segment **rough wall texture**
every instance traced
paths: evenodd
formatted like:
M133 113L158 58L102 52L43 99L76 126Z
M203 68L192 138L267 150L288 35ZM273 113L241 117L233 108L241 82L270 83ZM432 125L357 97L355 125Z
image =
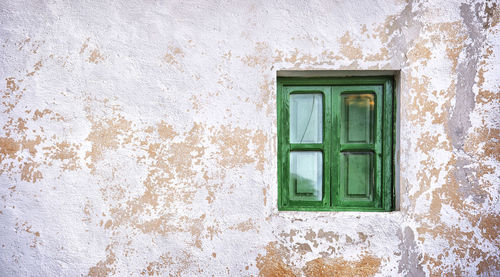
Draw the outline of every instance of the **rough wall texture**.
M62 2L4 1L0 2L0 276L216 275L240 276L319 276L336 274L340 276L463 276L500 274L500 188L500 5L494 1L226 1L149 1L66 1ZM400 210L392 213L314 212L277 212L276 109L276 70L308 70L399 70L399 166Z

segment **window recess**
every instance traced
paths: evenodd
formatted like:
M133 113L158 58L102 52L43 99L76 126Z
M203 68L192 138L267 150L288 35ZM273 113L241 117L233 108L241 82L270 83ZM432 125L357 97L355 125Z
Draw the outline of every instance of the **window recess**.
M278 91L277 96L278 112L278 210L319 211L392 211L394 206L393 163L393 76L377 76L373 77L298 78L292 77L278 78Z

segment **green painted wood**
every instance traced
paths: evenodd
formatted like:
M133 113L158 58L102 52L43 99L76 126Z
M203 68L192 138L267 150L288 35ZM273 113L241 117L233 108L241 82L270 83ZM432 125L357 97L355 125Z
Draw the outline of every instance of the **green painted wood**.
M325 96L324 100L325 106L325 127L324 143L323 141L324 147L323 152L325 157L323 165L324 167L324 189L325 197L323 198L322 207L331 207L332 200L331 195L332 185L331 187L332 179L331 163L332 159L332 148L335 138L333 135L333 125L332 117L333 119L332 106L332 88L328 86L325 92Z
M341 144L340 146L340 150L341 152L348 151L354 152L359 151L364 151L368 150L373 151L375 150L375 144Z
M340 117L337 124L341 126L339 135L341 139L339 146L339 150L336 154L339 164L337 169L338 175L338 183L331 184L337 192L337 205L345 207L357 207L361 208L372 207L377 208L381 207L381 188L379 184L381 177L380 166L381 160L380 156L381 150L380 134L382 125L380 124L382 108L382 94L383 90L381 85L367 85L352 86L333 86L334 93L337 97L339 102L337 106L340 111ZM348 138L347 129L350 125L356 127L363 129L364 137L359 139L366 143L352 143ZM351 162L362 154L370 156L370 160L364 162L369 162L370 168L365 171ZM367 190L366 197L355 197L348 194L349 189L355 189L358 187L363 187ZM360 102L365 105L358 108L357 116L349 116L349 105L356 105ZM365 179L370 177L370 182L357 182L356 180ZM361 102L362 98L367 98L368 102ZM345 101L349 99L354 99L354 101ZM355 171L350 167L357 168Z
M393 106L395 106L393 99L393 84L392 80L387 80L384 84L384 103L388 103L384 105L383 117L383 151L382 155L383 163L383 177L382 181L383 191L382 195L383 197L383 208L387 211L394 209L394 202L393 198L394 192L393 178L394 166L393 148L394 146L392 142L394 129L393 128Z
M278 94L279 112L281 125L279 129L280 135L279 145L280 159L279 164L281 168L279 176L280 184L289 184L285 186L280 186L279 197L282 208L302 206L313 207L321 207L330 203L330 186L324 186L330 183L330 175L329 168L325 167L325 163L330 159L327 146L324 141L330 141L329 123L325 124L330 107L326 102L329 95L330 86L286 86L280 85ZM317 153L316 161L306 158Z
M329 164L332 176L331 177L331 184L330 182L332 202L330 206L333 208L338 207L342 207L341 198L339 187L340 181L340 150L341 146L340 139L340 133L341 125L340 127L341 113L341 95L338 90L336 86L332 86L331 89L332 98L331 96L332 110L332 131L331 156L332 158Z
M283 121L283 111L282 111L284 103L283 103L285 99L283 89L283 83L278 80L277 85L277 96L276 100L277 112L277 118L278 122L277 127L277 140L278 144L277 159L277 169L278 191L278 209L282 209L286 208L286 203L282 196L282 185L284 181L284 171L283 173L285 159L283 156L285 149L286 144L284 140L283 128L285 124Z
M324 145L323 143L317 144L306 143L302 144L289 144L290 149L291 151L298 150L305 150L303 151L310 150L318 150L323 151L324 147Z
M348 199L354 201L372 201L373 197L374 189L373 158L373 153L369 152L345 152L342 154L341 165L341 171L339 191L343 199Z
M392 77L316 78L278 78L277 110L278 118L278 210L315 211L389 211L393 209L393 159L392 155L393 117L393 100ZM315 162L323 167L320 171L318 164L313 166L314 158L301 162L291 161L291 155L294 159L300 153L313 158L314 153L321 153L322 160ZM289 98L300 99L298 106L291 107ZM323 179L319 186L313 179ZM322 109L322 118L316 112ZM318 99L322 99L322 105L318 106ZM290 121L296 126L291 128ZM297 117L291 121L291 115Z

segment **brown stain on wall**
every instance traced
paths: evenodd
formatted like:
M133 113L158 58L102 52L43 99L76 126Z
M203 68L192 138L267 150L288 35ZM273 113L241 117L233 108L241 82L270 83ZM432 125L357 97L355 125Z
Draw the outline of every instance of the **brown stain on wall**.
M408 59L408 62L412 63L416 63L417 61L421 62L423 66L427 66L427 61L430 60L432 54L430 49L424 45L429 42L426 40L419 40L409 52L407 55Z
M161 122L155 126L148 126L141 130L130 130L119 143L119 147L129 147L133 145L146 152L146 156L138 160L139 163L146 163L148 168L148 175L143 184L145 190L142 195L128 199L112 197L110 204L110 219L103 220L107 223L101 223L104 228L116 230L126 227L131 227L146 234L167 235L171 233L185 232L190 234L192 238L190 245L202 249L202 239L212 237L220 232L216 225L205 227L206 216L202 214L199 218L184 216L178 212L178 208L189 206L192 202L196 193L203 189L213 194L217 189L217 184L212 184L209 176L205 170L196 170L196 166L202 166L207 158L205 154L205 147L208 131L202 124L193 123L191 130L181 133L177 133L172 126L165 122ZM123 186L118 185L108 185L105 191L113 191ZM99 161L103 157L98 155L95 161ZM149 216L152 211L156 215L152 218ZM208 183L199 183L199 178ZM126 191L120 192L125 195Z
M449 115L447 109L451 104L455 89L454 82L445 90L438 91L429 89L431 79L425 75L420 78L416 78L411 73L407 75L407 81L410 87L410 95L408 95L408 99L403 102L405 117L414 124L418 124L420 126L425 126L427 115L431 116L433 124L443 124ZM440 102L435 101L433 97L439 97ZM439 112L438 107L443 107ZM440 104L441 100L444 104Z
M37 153L36 147L42 142L42 138L38 136L33 140L26 139L26 135L19 141L9 137L0 138L0 162L5 164L0 169L0 173L9 172L11 176L14 174L18 173L22 181L35 183L43 178L42 173L38 170L41 163L33 161L33 159ZM14 170L16 162L11 161L16 158L18 171ZM19 155L23 150L27 150L27 155ZM8 160L6 159L11 159L10 163L3 163Z
M32 76L38 71L39 71L42 66L43 65L41 60L37 62L34 66L33 71L26 74L26 76Z
M325 66L332 66L336 69L345 70L360 70L367 69L371 70L394 69L394 66L387 63L403 50L395 47L402 43L397 39L401 39L401 26L402 20L410 20L406 18L399 18L395 15L387 17L384 23L375 25L372 32L368 32L365 23L361 27L364 31L360 32L368 39L372 38L380 40L384 46L380 48L374 53L363 54L363 49L360 45L368 43L361 38L353 38L350 32L346 32L337 39L341 49L337 52L330 50L325 50L318 55L312 55L301 52L297 49L290 51L285 51L275 48L273 58L274 63L286 63L291 64L291 67L287 66L286 69L309 69L314 70L321 69ZM422 60L420 54L430 55L427 47L421 47L412 52L415 59ZM365 68L360 67L359 61L372 62L369 67ZM256 52L256 57L265 62L263 51ZM339 66L337 61L350 61L352 64ZM320 43L325 44L325 40L320 42L315 39L309 39L312 44ZM261 62L262 67L265 68L265 63ZM408 11L411 15L411 4ZM272 65L272 62L267 62L268 66ZM254 66L253 62L246 65ZM413 22L409 22L405 24L413 24Z
M20 149L20 143L11 138L7 137L1 137L0 140L0 154L2 154L0 161L1 161L7 157L7 156L11 158L15 158L14 154Z
M374 54L367 55L365 59L364 57L364 60L367 61L376 62L374 61L384 62L390 59L389 52L390 51L386 48L380 48L379 52Z
M93 48L89 48L89 45L93 43L90 42L90 37L88 37L82 44L79 53L81 55L85 53L88 49L90 51L88 54L87 62L97 64L104 61L106 59L97 46Z
M43 244L38 240L40 237L40 232L32 230L32 226L25 222L21 224L20 225L18 221L15 226L16 233L21 230L32 235L33 235L32 243L30 246L30 248L36 248L37 246Z
M164 57L164 61L170 64L178 64L175 57L177 56L184 57L184 53L180 48L171 46L169 47L168 48L168 52Z
M298 268L288 264L287 258L290 253L286 248L276 242L271 242L266 247L266 254L258 256L256 260L259 271L259 276L267 277L290 276L302 276L301 272L308 277L333 276L374 276L380 269L382 263L382 259L371 255L362 255L359 260L351 261L345 260L341 258L317 258L307 262L305 268Z
M25 88L20 89L20 84L25 80L23 79L17 79L14 77L9 77L5 79L6 81L6 89L4 90L0 90L1 94L2 101L1 102L6 108L6 109L5 113L8 114L15 108L23 96L23 95L26 90Z
M82 45L79 53L82 54L83 54L88 46L88 43L90 39L90 37L88 37L84 42Z
M15 78L13 77L9 77L5 79L6 81L6 86L7 90L11 92L11 93L16 91L20 89L19 85L15 82Z
M71 170L73 171L81 168L79 164L79 160L77 151L80 149L80 145L74 143L70 143L67 141L63 141L61 142L55 142L53 146L48 147L44 147L43 150L48 151L45 155L47 158L53 161L57 160L62 162L61 168L64 170Z
M292 52L285 53L284 51L277 49L274 55L274 63L282 63L284 62L292 64L295 69L301 68L304 65L311 66L330 65L334 64L334 60L340 60L343 58L335 54L334 52L325 50L321 53L320 57L314 56L307 54L301 53L297 48Z
M174 168L178 177L188 181L191 177L197 174L192 165L200 165L202 162L202 158L205 153L206 147L202 141L205 130L204 126L198 123L194 123L191 129L188 131L184 141L177 143L172 143L170 150L170 154L167 159L168 165Z
M283 258L286 254L283 249L278 249L277 244L272 242L266 246L266 255L259 255L256 260L256 265L259 270L259 276L266 277L295 277L296 275L292 269L292 267L286 264L283 260Z
M247 220L239 223L233 226L230 226L229 229L232 230L236 230L242 232L247 232L252 230L256 230L257 233L259 233L258 227L256 226L254 220L251 218Z
M360 59L362 58L362 51L360 47L354 44L354 42L349 32L346 32L339 40L339 42L341 46L340 52L346 57L351 60Z
M374 276L379 271L381 264L381 259L370 255L363 255L359 261L349 261L339 258L335 259L319 258L310 261L306 263L306 267L304 269L305 276L310 277L333 276L353 277L358 276Z
M85 157L90 159L90 163L87 164L94 172L96 164L102 157L105 151L112 149L117 149L120 145L120 138L123 138L130 129L131 122L126 120L122 117L111 118L97 121L92 119L92 128L86 140L92 143L91 151L87 152Z
M179 133L176 133L173 127L174 126L172 126L168 124L163 121L162 121L157 125L157 129L159 136L163 139L171 139L175 138L178 134Z
M233 168L238 167L255 162L257 163L257 169L262 172L266 161L265 156L265 146L267 142L267 137L261 129L254 132L248 129L244 129L237 127L234 128L228 125L222 125L219 129L214 131L214 135L210 138L212 143L218 146L217 160L220 165L225 168ZM251 146L254 150L250 150Z
M180 59L184 58L185 54L183 50L179 47L169 46L167 50L167 53L163 56L162 61L174 67L178 70L182 72L184 72L183 66L180 62L179 59Z
M30 160L26 162L24 162L21 166L20 164L21 172L21 180L28 182L34 183L42 179L43 178L42 173L38 170L36 169L38 168L40 164Z
M275 92L274 85L274 80L267 80L259 87L261 91L261 98L256 102L257 110L263 110L265 106L266 116L270 116L275 107L275 103L274 90Z
M117 260L115 254L112 249L112 245L108 245L106 248L106 256L105 260L100 261L94 266L90 268L88 273L87 276L94 277L104 277L112 275L116 274L115 273L115 263Z
M106 59L105 58L98 49L93 49L90 53L89 58L88 56L88 60L90 63L99 64L97 63L102 62Z
M33 114L32 120L35 121L39 120L46 117L50 115L50 117L48 117L49 120L54 121L65 121L66 119L60 114L51 110L47 109L45 109L41 111L37 109L36 109Z
M264 42L256 42L255 45L253 53L249 55L248 54L243 57L240 57L240 60L246 65L250 67L267 67L270 63L272 59L272 51L268 43Z
M172 257L168 254L162 254L157 261L153 261L148 263L147 267L143 270L141 271L141 275L145 275L152 276L160 275L167 269L171 267L175 264Z
M497 161L500 161L500 143L497 142L500 140L500 129L495 128L491 128L483 126L475 129L469 135L464 147L464 151L465 150L470 153L474 153L477 158L491 158ZM481 149L477 149L479 145L482 145Z
M175 255L169 252L162 254L159 258L154 261L148 263L145 269L142 270L140 274L150 276L166 276L168 273L168 276L185 276L184 271L193 263L192 258L190 254L183 251L184 252L178 253L182 255ZM201 273L199 270L197 274Z

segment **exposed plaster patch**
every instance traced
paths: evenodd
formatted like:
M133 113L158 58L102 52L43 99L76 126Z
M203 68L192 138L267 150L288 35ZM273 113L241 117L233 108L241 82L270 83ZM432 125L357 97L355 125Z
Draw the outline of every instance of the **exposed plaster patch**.
M243 232L247 232L251 230L256 230L257 233L259 233L258 229L256 228L255 224L252 219L248 219L247 221L244 221L234 226L229 227L229 229L233 230L237 230Z
M406 276L424 276L426 275L420 262L419 251L416 244L414 234L410 227L405 227L404 232L398 234L401 239L401 244L399 245L399 249L402 253L400 263L399 261L398 273L402 273Z
M41 60L36 63L35 64L32 72L27 73L26 76L33 76L36 72L40 70L40 69L43 65Z
M242 129L238 127L234 128L230 126L222 126L219 130L214 132L214 136L211 137L211 142L216 145L218 145L218 159L221 166L225 168L237 167L255 162L257 162L257 169L263 172L265 161L265 146L267 142L267 137L262 131L258 130L254 134L249 130ZM252 147L254 150L250 151Z
M270 80L266 81L259 87L261 91L262 96L261 97L256 103L258 110L263 110L265 106L266 115L269 116L271 115L275 108L275 103L274 98L275 100L275 95L274 90L275 92L274 80Z
M92 150L86 153L86 158L90 158L90 162L86 165L94 171L97 163L102 157L105 151L109 149L116 149L119 147L120 139L129 131L131 122L126 120L123 118L117 117L119 118L108 119L101 121L93 121L92 131L88 134L87 140L92 143Z
M256 42L253 55L247 55L244 57L240 58L243 63L249 66L254 67L267 67L268 64L270 64L272 57L271 52L272 54L271 49L268 44L269 43L263 42Z
M189 265L190 255L186 253L182 253L181 257L176 257L169 252L163 254L156 260L148 263L147 267L141 271L141 275L156 276L163 276L167 274L171 276L182 276L184 271L188 268Z
M475 97L472 89L474 84L474 79L476 75L479 56L484 39L479 29L474 21L474 15L469 5L465 4L461 4L460 9L460 15L462 16L470 43L466 43L465 48L467 59L462 62L458 63L457 72L457 80L455 101L455 105L448 125L451 142L454 147L459 151L463 149L464 140L471 125L469 117L475 105Z
M88 37L84 42L82 45L79 53L82 54L84 53L88 46L88 43L90 39L90 37Z
M362 58L362 51L360 46L354 45L354 43L348 31L340 38L339 42L341 46L341 48L340 52L346 57L351 60L360 59Z
M97 64L104 61L106 59L97 46L93 48L89 48L90 42L90 37L88 37L83 43L80 49L79 53L80 55L84 54L88 51L88 55L87 62Z
M256 265L259 270L259 276L268 277L292 277L296 276L292 268L283 261L284 256L286 253L283 249L279 249L275 243L269 243L266 247L266 255L259 255L256 260Z
M106 59L105 58L98 49L93 49L90 53L90 55L88 59L89 62L92 63L99 64L97 63L102 62Z
M30 230L33 228L26 222L22 223L23 224L16 223L16 233L19 231L25 231L25 232L30 234L33 235L33 238L30 248L37 248L42 243L37 240L40 238L40 233L37 231Z
M381 265L381 259L370 255L361 256L361 259L354 261L349 261L339 258L335 259L319 258L309 261L304 269L305 276L309 277L332 276L344 276L348 277L361 276L374 276L378 272Z
M352 261L339 258L318 258L308 261L303 268L298 268L287 263L287 251L273 242L266 245L266 256L259 255L256 260L260 276L299 276L303 275L308 276L374 276L380 269L382 259L369 255L362 255L359 260ZM299 244L296 250L300 252L310 252L311 248L306 244Z
M12 158L16 157L14 155L20 148L20 143L11 138L5 137L4 138L0 138L0 152L2 155L2 160L8 156Z
M116 271L116 264L115 266L116 258L115 253L114 253L111 245L106 246L106 257L104 260L100 261L94 266L89 269L87 276L96 277L101 277L108 276L115 273Z
M179 47L169 46L166 54L164 55L162 60L166 63L173 66L178 70L182 72L184 72L182 65L179 60L179 59L184 58L185 54L183 50Z

